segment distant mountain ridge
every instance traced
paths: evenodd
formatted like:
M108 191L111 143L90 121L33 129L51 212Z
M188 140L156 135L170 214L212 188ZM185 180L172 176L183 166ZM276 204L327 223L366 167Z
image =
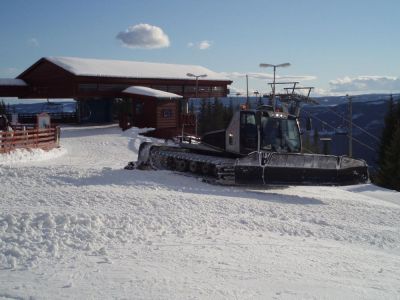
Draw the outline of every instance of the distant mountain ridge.
M33 103L29 103L25 104L21 103L15 104L10 104L6 107L8 107L10 113L37 113L46 112L50 113L75 112L76 110L76 102L65 102L51 102Z

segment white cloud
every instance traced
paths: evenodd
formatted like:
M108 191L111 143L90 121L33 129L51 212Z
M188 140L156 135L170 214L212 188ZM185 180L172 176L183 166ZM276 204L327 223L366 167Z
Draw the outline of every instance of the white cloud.
M333 92L328 89L320 88L314 88L312 91L313 96L320 97L335 96L339 96L343 94Z
M223 72L224 75L231 79L240 78L245 78L247 74L249 78L252 78L264 80L272 80L273 78L273 74L264 73L252 72L245 73L237 72ZM315 76L305 75L290 75L280 76L276 75L276 80L285 80L300 81L315 80L316 78Z
M28 39L27 42L29 46L36 48L40 46L39 42L37 38L31 37L33 38Z
M235 95L240 94L242 95L246 93L246 91L244 89L233 86L229 86L230 95Z
M199 49L202 50L203 50L207 49L211 47L211 42L210 42L206 40L202 41L199 44Z
M129 48L140 48L149 49L169 47L170 43L169 38L163 31L160 27L155 26L147 24L139 24L128 27L128 29L122 32L119 32L116 38L122 41L123 45Z
M212 44L213 43L207 40L204 40L199 42L193 43L195 42L190 42L186 45L190 48L196 48L200 50L205 50L210 48Z
M329 81L330 87L330 91L336 93L359 92L383 92L400 91L400 78L396 77L388 76L359 76L354 78L346 77L333 80Z

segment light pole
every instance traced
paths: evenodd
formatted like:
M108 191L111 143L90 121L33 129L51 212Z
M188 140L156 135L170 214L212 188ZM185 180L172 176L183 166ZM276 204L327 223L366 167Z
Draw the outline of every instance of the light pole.
M254 90L256 91L253 91L253 93L256 97L256 102L257 104L255 105L260 105L260 102L258 96L260 94L258 90Z
M194 77L196 80L196 85L195 94L196 100L198 97L198 80L199 78L203 78L207 77L207 74L196 75L191 73L190 73L185 74L189 77ZM195 134L197 138L198 130L198 122L197 113L195 113ZM186 110L188 114L188 103L187 101L187 105Z
M276 69L278 67L286 67L290 66L290 63L284 63L276 65L272 64L262 63L261 62L259 66L265 68L269 67L273 67L273 78L272 93L273 91L272 98L273 110L275 111L276 106L275 101L275 87Z
M198 79L201 78L207 77L207 74L197 75L195 75L191 73L190 73L185 74L189 77L193 77L196 78L196 85L195 96L197 99L198 95Z
M348 102L349 108L349 135L348 133L349 141L349 157L351 158L353 154L353 146L352 142L353 138L352 126L353 128L352 117L352 97L347 94L346 97L348 98L349 104Z

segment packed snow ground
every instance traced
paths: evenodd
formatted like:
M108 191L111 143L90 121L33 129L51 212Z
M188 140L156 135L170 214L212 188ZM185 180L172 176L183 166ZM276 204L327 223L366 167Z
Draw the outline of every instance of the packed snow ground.
M167 171L128 171L122 169L128 161L135 160L140 143L148 138L140 136L137 128L122 132L115 126L67 127L62 129L62 150L35 154L36 159L14 159L2 157L0 161L0 299L248 299L329 299L338 298L387 299L400 298L400 194L370 185L340 187L280 187L260 189L215 186L204 183L197 179ZM16 157L32 157L26 153Z

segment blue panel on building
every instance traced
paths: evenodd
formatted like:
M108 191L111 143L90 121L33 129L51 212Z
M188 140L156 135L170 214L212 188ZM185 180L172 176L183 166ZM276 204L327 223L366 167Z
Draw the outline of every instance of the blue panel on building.
M112 122L112 111L113 99L91 99L85 101L86 108L90 111L90 115L87 121L89 122L100 123L105 123Z

